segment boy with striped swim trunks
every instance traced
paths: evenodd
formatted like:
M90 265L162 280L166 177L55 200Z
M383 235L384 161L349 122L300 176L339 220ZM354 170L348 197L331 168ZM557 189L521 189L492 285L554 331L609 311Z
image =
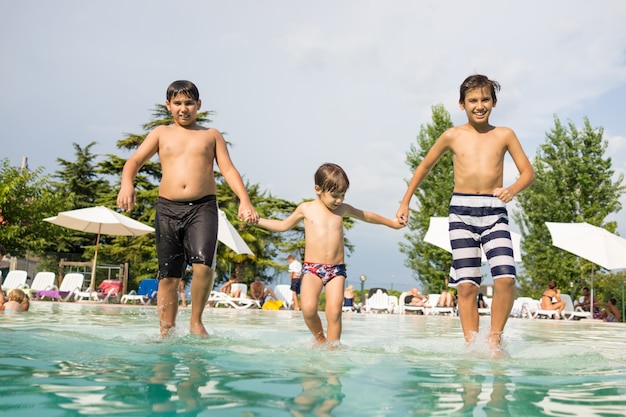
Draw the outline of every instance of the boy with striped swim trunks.
M496 92L500 90L499 84L483 75L476 74L469 77L461 84L459 105L466 113L468 120L466 124L448 129L438 139L416 169L397 213L397 219L405 225L408 220L410 200L418 187L444 153L448 151L452 153L454 176L454 192L450 205L449 226L453 260L448 286L457 288L458 298L458 309L466 343L471 342L479 327L479 317L476 300L481 280L481 245L489 262L494 280L494 294L491 310L490 342L495 350L499 348L502 334L512 307L515 295L515 269L506 204L534 181L534 171L514 131L509 128L492 126L489 122L489 117L497 101ZM503 174L504 156L508 151L519 172L519 177L511 186L503 187Z

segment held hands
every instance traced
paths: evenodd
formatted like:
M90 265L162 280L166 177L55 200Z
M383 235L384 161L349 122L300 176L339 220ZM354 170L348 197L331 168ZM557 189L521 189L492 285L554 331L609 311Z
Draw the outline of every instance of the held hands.
M409 218L408 206L406 206L402 205L398 210L396 214L396 219L398 223L404 227L408 224L408 216Z
M258 214L254 208L250 209L248 209L242 210L240 207L239 214L239 219L244 221L248 224L257 224L259 220L259 216Z

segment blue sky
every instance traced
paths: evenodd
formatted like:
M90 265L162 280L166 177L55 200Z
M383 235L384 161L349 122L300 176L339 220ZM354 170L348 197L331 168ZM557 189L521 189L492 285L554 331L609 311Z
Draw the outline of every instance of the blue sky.
M119 153L114 143L128 132L139 133L156 103L163 103L167 85L175 79L190 79L199 86L204 110L215 110L214 126L227 134L233 160L247 181L258 183L275 196L295 201L314 197L312 175L319 164L329 161L342 165L352 180L346 202L393 218L411 174L404 159L422 124L431 122L431 105L444 104L455 124L465 123L465 114L458 109L458 86L465 77L478 71L500 82L503 87L491 123L513 127L531 159L553 125L553 116L581 125L585 115L594 127L602 125L616 172L626 171L626 123L623 115L626 92L626 32L623 28L626 1L583 2L570 0L509 2L489 0L478 3L459 1L335 1L299 2L283 0L253 1L68 1L0 2L3 23L0 27L1 77L5 94L0 106L4 121L0 124L1 156L17 166L25 155L31 168L44 166L49 173L58 169L56 158L73 159L73 143L99 142L92 150L98 154ZM368 275L367 286L384 286L404 290L415 283L397 248L406 231L395 231L381 226L358 224L348 235L357 250L348 260L348 281L358 286L358 275ZM620 235L626 236L626 213L617 214ZM506 184L513 182L516 172L512 163L506 163Z

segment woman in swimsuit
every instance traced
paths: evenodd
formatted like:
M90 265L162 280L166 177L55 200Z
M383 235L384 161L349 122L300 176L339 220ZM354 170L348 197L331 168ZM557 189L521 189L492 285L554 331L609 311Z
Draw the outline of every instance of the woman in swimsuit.
M541 297L541 305L542 309L549 310L558 310L559 316L560 317L562 312L566 305L565 301L562 301L560 295L560 291L557 287L556 282L553 280L548 283L548 288Z

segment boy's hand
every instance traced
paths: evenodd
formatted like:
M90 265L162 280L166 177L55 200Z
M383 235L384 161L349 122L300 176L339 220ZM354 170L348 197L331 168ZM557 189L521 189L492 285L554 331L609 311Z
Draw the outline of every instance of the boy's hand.
M390 219L392 223L391 223L390 227L391 227L397 230L401 229L405 227L406 227L406 223L404 223L400 222L397 218L393 219Z
M402 206L398 209L398 210L396 214L396 218L397 222L405 227L408 223L408 219L409 215L408 211L408 207Z
M515 195L509 188L495 188L493 192L493 196L497 197L497 198L506 203L510 202L512 200Z
M239 219L244 221L248 224L258 224L259 215L258 214L252 205L246 205L240 204L239 209L238 215Z
M132 207L136 202L136 198L134 186L132 187L126 187L122 186L118 195L117 200L117 204L119 208L123 211L131 211Z

